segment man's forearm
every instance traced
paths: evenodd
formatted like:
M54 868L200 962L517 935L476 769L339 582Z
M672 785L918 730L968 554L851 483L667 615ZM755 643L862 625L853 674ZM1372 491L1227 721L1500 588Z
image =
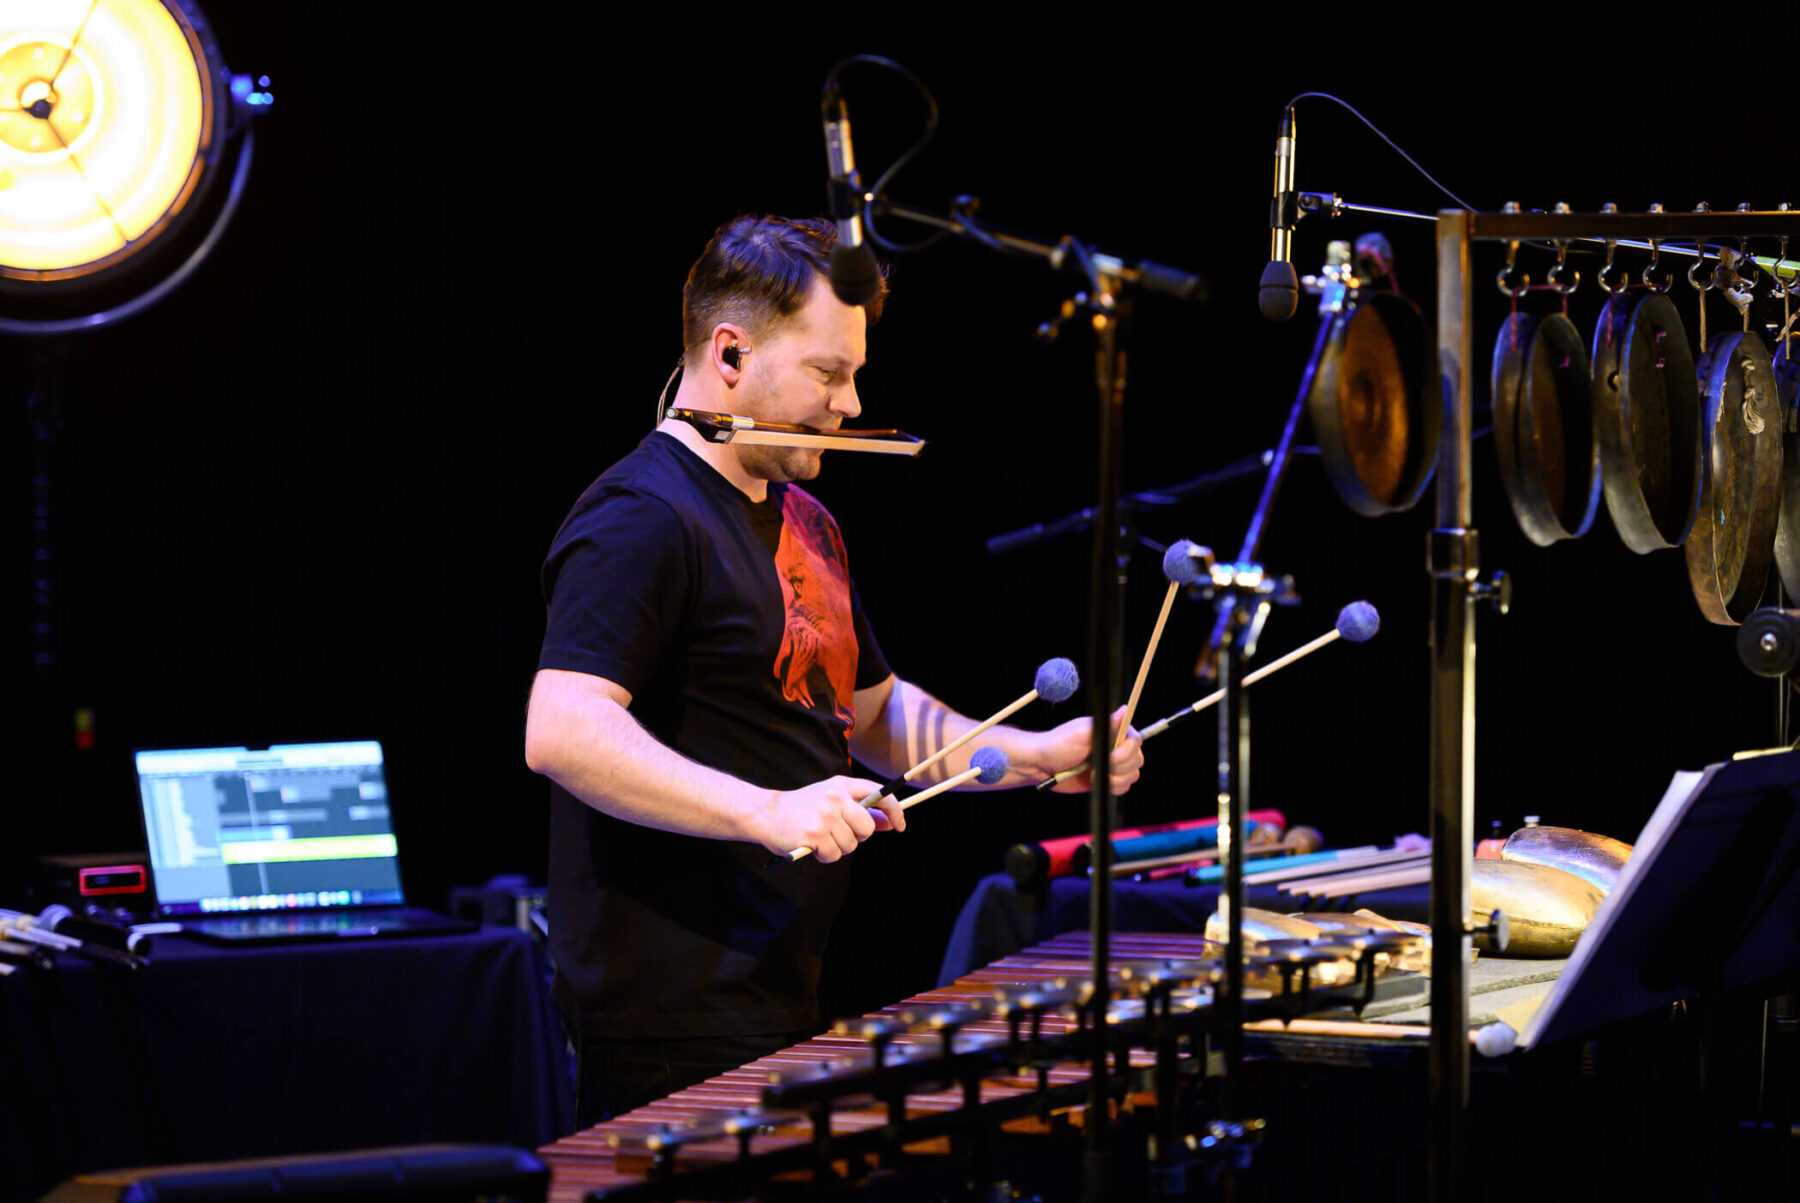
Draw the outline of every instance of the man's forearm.
M824 864L850 852L879 828L904 828L902 812L892 800L874 812L862 805L875 792L877 783L840 774L783 792L763 788L689 760L657 740L628 713L632 694L610 680L577 672L543 669L534 681L526 727L526 759L530 768L555 780L583 803L628 822L662 830L709 838L757 842L776 854L806 848Z
M922 689L897 677L881 711L857 733L851 747L858 760L885 777L897 776L958 739L981 722L958 713ZM1006 753L1011 764L1007 776L993 786L968 785L970 789L1002 789L1034 784L1056 770L1042 765L1043 735L999 723L914 777L913 784L931 784L967 770L972 753L984 746L996 746Z
M611 699L597 698L578 706L535 707L528 725L527 760L530 767L554 780L587 805L627 821L667 831L728 840L760 840L760 821L773 803L773 793L687 759L653 738L623 707Z

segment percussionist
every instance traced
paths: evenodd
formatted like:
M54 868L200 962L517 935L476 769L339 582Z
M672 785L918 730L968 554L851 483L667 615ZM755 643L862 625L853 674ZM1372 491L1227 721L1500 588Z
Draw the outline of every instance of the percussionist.
M554 994L578 1061L577 1125L585 1127L817 1034L816 990L827 932L847 890L845 857L878 830L904 830L905 818L894 800L863 806L881 783L852 772L851 758L884 779L907 769L976 724L890 671L858 599L839 528L821 503L795 484L820 473L819 449L710 443L688 423L668 419L584 491L556 535L541 574L548 624L528 709L526 762L553 782L549 871ZM861 414L855 375L864 364L866 328L879 317L887 286L865 307L841 303L826 278L837 232L828 222L745 215L718 229L689 273L683 294L684 361L675 406L831 430ZM1089 757L1091 722L1079 717L1042 733L998 725L977 742L1004 750L1012 768L994 789L1028 785ZM1110 753L1111 790L1128 791L1143 764L1136 731ZM957 749L914 784L927 784L967 769L973 746ZM804 846L815 855L793 863L770 860ZM1057 788L1085 793L1085 773Z

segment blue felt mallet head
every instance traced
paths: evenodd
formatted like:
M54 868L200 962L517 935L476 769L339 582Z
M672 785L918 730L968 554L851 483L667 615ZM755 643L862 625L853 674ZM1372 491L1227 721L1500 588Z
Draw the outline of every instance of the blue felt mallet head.
M1361 642L1369 640L1378 632L1380 625L1379 615L1375 607L1368 602L1359 600L1344 606L1338 615L1336 629L1342 638L1351 642Z
M1037 671L1034 687L1039 697L1052 703L1059 703L1073 696L1079 687L1080 679L1078 671L1072 661L1059 657L1044 662Z
M1209 549L1196 544L1189 540L1182 539L1169 546L1163 556L1163 570L1165 577L1171 584L1184 585L1193 584L1210 575L1213 556Z
M1010 767L1010 762L1006 753L997 746L984 746L971 755L970 766L981 771L975 780L981 785L993 785L999 783L1006 775Z

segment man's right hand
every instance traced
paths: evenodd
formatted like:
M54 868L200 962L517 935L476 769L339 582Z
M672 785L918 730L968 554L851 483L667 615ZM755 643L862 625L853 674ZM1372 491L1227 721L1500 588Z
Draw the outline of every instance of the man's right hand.
M851 852L878 830L905 830L905 818L898 801L889 796L876 808L865 807L861 800L878 792L881 783L847 776L836 776L796 790L773 792L761 825L760 842L773 854L784 856L801 847L809 847L820 863L830 863Z

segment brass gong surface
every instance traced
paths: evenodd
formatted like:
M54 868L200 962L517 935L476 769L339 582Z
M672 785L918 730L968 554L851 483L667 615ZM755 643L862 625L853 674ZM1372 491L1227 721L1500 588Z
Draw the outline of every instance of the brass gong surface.
M1609 512L1616 513L1620 503L1615 503L1608 490L1614 487L1611 482L1626 479L1630 463L1629 437L1625 434L1622 392L1625 351L1632 313L1632 303L1622 290L1609 297L1597 322L1590 353L1591 397L1594 436L1599 455L1602 492L1606 495Z
M1796 347L1794 338L1784 338L1772 359L1783 432L1782 489L1774 554L1781 581L1790 599L1800 596L1800 362L1796 362Z
M1718 625L1738 625L1760 601L1773 553L1782 484L1782 420L1772 360L1760 336L1741 331L1715 335L1697 367L1705 389L1706 456L1700 513L1685 546L1690 585L1704 615Z
M1527 314L1512 312L1503 323L1497 335L1490 367L1490 395L1495 447L1504 491L1517 517L1518 511L1516 499L1523 495L1519 471L1519 435L1518 422L1520 397L1537 320Z
M1538 321L1519 386L1514 437L1514 485L1509 500L1523 532L1540 547L1586 533L1595 518L1600 494L1599 459L1593 429L1589 356L1579 332L1565 314L1557 313Z
M1336 316L1308 398L1308 409L1328 476L1342 500L1359 514L1375 516L1407 509L1421 497L1435 462L1440 415L1434 398L1426 402L1426 344L1423 321L1413 303L1394 293L1367 292Z
M1617 426L1603 437L1621 448L1618 459L1603 461L1605 494L1612 519L1627 547L1640 553L1681 545L1694 523L1703 482L1701 425L1703 416L1691 349L1672 301L1654 292L1640 301L1631 318L1625 339Z

